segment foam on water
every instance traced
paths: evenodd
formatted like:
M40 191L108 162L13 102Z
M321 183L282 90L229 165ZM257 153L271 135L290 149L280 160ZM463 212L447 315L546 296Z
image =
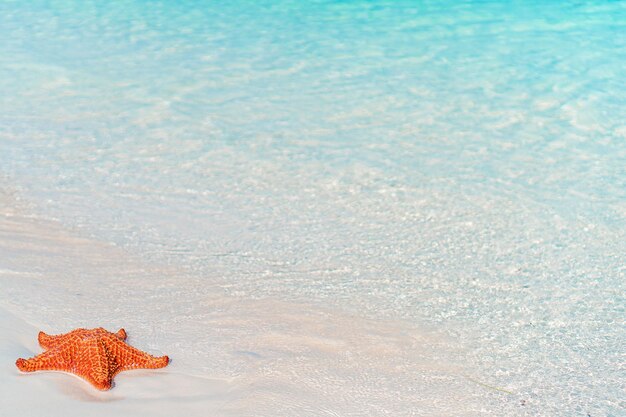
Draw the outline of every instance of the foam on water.
M514 393L525 405L514 410L549 415L617 415L624 411L624 286L626 254L626 4L596 0L585 2L440 1L300 2L129 2L110 4L87 2L2 2L0 11L0 167L41 215L58 220L85 234L123 246L145 259L185 270L199 288L214 286L235 297L304 300L376 319L409 320L438 328L467 350L466 362L481 373L479 380ZM486 395L484 414L502 415L503 400Z

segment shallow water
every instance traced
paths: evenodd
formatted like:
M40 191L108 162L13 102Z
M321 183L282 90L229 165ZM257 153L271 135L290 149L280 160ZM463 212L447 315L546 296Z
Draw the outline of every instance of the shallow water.
M514 412L550 415L618 415L624 411L624 286L626 254L626 3L603 1L573 2L450 1L290 2L129 2L107 5L90 2L31 2L0 3L0 154L0 169L34 212L47 219L58 220L81 235L116 244L149 262L167 264L190 275L200 292L213 286L236 298L310 302L372 319L406 320L437 329L464 349L465 361L482 382L514 393L514 399L496 397L485 387L485 415L502 415L504 404L524 402Z

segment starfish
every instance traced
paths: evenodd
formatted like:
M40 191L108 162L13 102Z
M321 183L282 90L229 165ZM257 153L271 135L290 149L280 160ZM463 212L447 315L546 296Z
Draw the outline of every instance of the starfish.
M40 346L46 350L42 353L30 359L17 358L16 365L22 372L31 372L41 370L63 371L72 373L86 380L99 390L107 390L111 388L114 376L122 371L133 369L152 369L165 367L169 361L169 356L155 357L133 347L125 342L127 335L124 328L113 334L103 328L89 329L80 328L61 335L48 335L43 332L39 332L38 339Z

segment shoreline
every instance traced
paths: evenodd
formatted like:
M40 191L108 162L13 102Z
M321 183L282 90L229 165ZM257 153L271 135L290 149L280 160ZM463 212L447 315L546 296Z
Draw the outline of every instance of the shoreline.
M89 407L89 415L110 415L113 411L135 416L149 411L154 415L168 415L182 407L189 416L206 415L207 410L223 415L319 415L331 410L340 414L376 414L391 412L395 415L437 415L478 415L484 397L494 394L467 379L450 342L401 322L370 320L313 305L293 304L272 299L251 300L223 294L207 280L145 263L113 245L77 236L56 223L30 216L4 195L0 215L0 277L4 289L0 304L0 318L3 322L2 345L7 347L2 353L6 374L2 384L3 406L12 411L21 404L23 415L37 415L39 408L60 410L58 415L79 415ZM21 375L12 364L17 357L27 357L41 352L36 342L37 330L60 334L76 327L97 327L110 328L125 327L133 344L154 354L168 354L174 360L162 371L138 371L117 375L115 388L108 392L95 392L80 379L52 372ZM96 411L90 404L94 401L101 403ZM34 395L38 401L23 400Z

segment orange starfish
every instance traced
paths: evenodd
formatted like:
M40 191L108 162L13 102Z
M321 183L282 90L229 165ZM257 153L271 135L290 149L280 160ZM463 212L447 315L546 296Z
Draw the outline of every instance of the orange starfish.
M17 367L24 372L31 372L41 370L63 371L73 373L83 378L100 390L107 390L111 388L113 379L116 374L122 371L141 368L150 369L165 367L169 361L169 356L155 357L133 347L124 342L127 336L125 330L121 328L117 333L112 333L102 328L88 329L80 328L65 334L53 336L40 332L38 337L39 345L47 351L29 359L19 358L16 362Z

